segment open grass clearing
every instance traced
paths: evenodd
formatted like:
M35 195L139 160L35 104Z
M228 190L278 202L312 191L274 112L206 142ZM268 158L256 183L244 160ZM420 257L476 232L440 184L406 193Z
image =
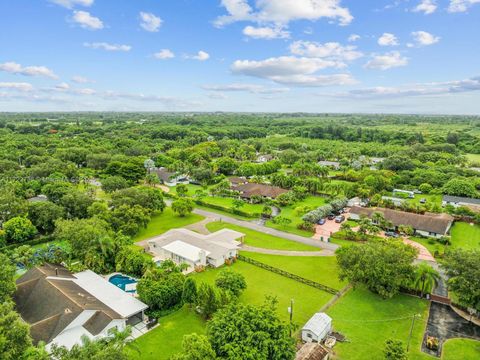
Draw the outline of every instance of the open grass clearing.
M316 247L296 242L271 235L259 232L239 226L222 222L212 222L205 225L210 232L214 232L226 228L241 232L246 234L244 244L256 247L270 249L281 250L304 251L319 251L320 249Z
M442 350L442 360L455 360L459 359L466 360L478 360L480 357L480 341L469 339L456 338L447 340L443 345Z
M421 345L426 322L428 317L428 302L411 296L403 295L397 295L390 299L384 299L361 287L350 291L326 312L332 317L334 330L338 331L346 336L349 342L337 343L334 348L339 359L360 360L384 360L383 352L386 339L390 338L397 339L407 343L413 315L417 313L417 320L414 325L408 360L419 359L433 359L435 358L421 352Z
M161 234L173 228L179 228L193 223L198 222L205 218L201 216L196 214L190 214L184 217L181 217L175 214L171 209L172 208L166 207L163 212L153 215L149 223L146 228L140 230L138 234L134 238L135 242L141 241Z

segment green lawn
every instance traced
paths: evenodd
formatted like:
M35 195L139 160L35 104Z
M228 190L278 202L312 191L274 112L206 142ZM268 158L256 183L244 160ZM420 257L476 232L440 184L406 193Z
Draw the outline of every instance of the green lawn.
M140 232L134 237L134 241L137 242L163 233L173 228L179 228L202 220L205 217L195 214L191 214L184 217L180 217L173 213L172 209L167 207L162 213L152 216L151 220L146 228L140 230Z
M466 360L476 360L480 358L480 341L477 341L469 339L456 339L449 339L443 344L441 360L455 360L459 359Z
M314 209L323 205L326 203L326 199L321 197L315 196L308 196L305 200L296 203L290 206L282 207L280 215L284 217L289 218L292 222L286 226L274 224L271 220L267 221L266 225L273 228L283 231L289 232L303 236L310 237L313 235L312 233L304 230L297 229L297 225L303 222L301 218L304 214L297 211L294 209L300 208L306 206L310 207Z
M207 196L202 199L205 203L222 206L226 208L233 208L233 198L225 197L217 197ZM252 214L261 214L264 206L263 204L252 204L245 202L243 206L238 209L241 211L246 212Z
M468 160L474 163L480 163L480 154L467 154L466 156Z
M193 196L197 190L208 191L208 190L203 188L201 185L188 184L186 185L188 190L187 196ZM170 190L169 193L174 194L176 194L176 186L169 187Z
M151 360L164 360L168 359L174 354L181 350L181 345L184 335L194 333L205 334L205 322L197 315L187 307L185 307L173 313L159 319L159 326L146 334L135 340L128 348L128 353L132 359Z
M415 194L415 198L413 199L407 199L406 198L407 202L412 203L419 206L437 204L440 208L442 204L442 195L426 194ZM421 204L420 201L423 198L427 199L425 204Z
M435 359L421 352L421 345L426 321L428 317L428 302L417 298L405 295L398 295L391 299L385 300L363 288L359 287L354 290L351 290L326 312L332 317L334 329L347 336L348 342L338 343L333 347L339 359L357 360L384 360L383 350L385 341L390 338L401 340L406 344L414 314L419 314L421 318L417 317L410 346L409 359Z
M480 225L471 225L467 223L463 222L456 222L451 230L451 248L476 249L480 249Z
M286 271L333 288L339 290L347 284L346 282L341 282L338 278L338 272L336 258L332 256L318 257L303 257L287 256L271 255L247 252L242 251L242 255Z
M227 228L241 232L245 234L245 244L256 247L269 249L284 250L307 251L319 251L319 248L308 245L295 242L271 235L259 232L235 225L222 222L213 222L206 225L207 229L212 232L225 228Z
M283 320L287 321L289 316L287 309L290 304L290 300L294 298L294 320L300 327L333 296L325 292L274 273L263 269L242 261L238 261L230 268L244 275L247 283L247 288L240 297L240 301L247 303L258 305L263 304L266 295L276 296L278 301L278 314ZM208 269L207 271L190 275L197 279L197 285L201 282L213 283L220 269Z

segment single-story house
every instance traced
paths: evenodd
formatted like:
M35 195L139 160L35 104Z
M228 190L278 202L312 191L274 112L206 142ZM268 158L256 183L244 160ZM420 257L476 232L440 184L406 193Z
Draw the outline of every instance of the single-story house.
M305 342L322 342L332 330L332 319L325 313L319 313L314 314L303 327L301 333L302 340Z
M47 350L54 344L71 348L76 344L80 344L83 336L93 339L108 337L114 327L120 331L124 330L127 325L134 325L144 320L144 311L149 307L139 300L115 286L102 277L89 270L74 274L60 265L45 264L29 270L16 281L17 287L14 297L16 308L23 320L30 325L30 332L35 344L41 341L46 343Z
M392 230L398 230L399 225L410 226L414 229L415 233L423 236L434 237L438 238L447 235L450 229L453 224L454 218L447 214L435 214L431 213L419 214L384 208L368 208L353 206L350 211L350 220L359 220L363 215L371 219L374 213L381 213L387 221L391 222L393 226Z
M363 206L361 205L365 203L364 202L360 197L354 197L350 199L349 199L347 203L347 207L359 206Z
M228 177L228 181L230 182L231 186L235 186L247 184L248 182L248 180L244 177L239 177L231 176L233 177Z
M166 168L162 167L158 168L156 168L150 169L151 173L155 173L158 177L161 183L168 186L175 186L178 184L188 184L189 180L187 176L185 175L178 175L177 173L168 171Z
M295 360L328 360L330 353L325 347L318 343L311 342L307 342L297 351L296 355Z
M148 241L149 252L154 255L154 261L158 263L168 259L172 260L178 264L187 264L188 268L185 272L193 272L196 268L209 265L215 267L219 267L225 264L226 260L237 258L239 247L245 236L245 234L229 229L222 229L214 233L206 235L197 233L187 229L181 228L177 229L172 229L165 233Z
M340 162L336 161L327 161L321 160L323 161L319 161L317 164L321 166L324 166L332 168L336 170L340 169L341 165L340 166Z
M480 211L480 199L461 197L454 196L444 195L442 199L442 206L451 205L455 207L459 207L464 206L469 208L474 211Z
M270 154L262 154L264 155L259 155L256 160L257 163L264 163L270 161L274 159L274 156Z
M251 183L247 183L245 184L236 186L232 186L232 190L238 191L240 193L240 197L248 199L252 198L254 196L259 196L263 198L274 199L280 195L288 192L288 190L275 186L265 184Z

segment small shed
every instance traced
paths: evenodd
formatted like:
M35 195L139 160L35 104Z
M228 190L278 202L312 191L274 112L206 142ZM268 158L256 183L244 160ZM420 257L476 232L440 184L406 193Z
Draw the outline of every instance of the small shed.
M320 342L324 340L332 328L332 319L325 313L315 313L309 320L302 329L302 340L306 342Z

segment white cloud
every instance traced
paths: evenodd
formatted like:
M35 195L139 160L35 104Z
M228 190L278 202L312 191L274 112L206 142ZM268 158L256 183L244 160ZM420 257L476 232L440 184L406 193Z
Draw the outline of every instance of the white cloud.
M70 89L70 85L68 83L64 82L58 84L54 87L58 90L61 91L69 90Z
M330 60L314 58L286 56L275 58L269 58L261 61L247 60L237 60L232 64L231 69L233 73L256 77L270 80L277 83L295 86L317 86L336 85L351 84L356 82L350 74L337 74L321 75L315 74L320 70L331 67L341 67L343 64Z
M95 82L91 80L82 76L76 75L77 76L73 76L71 80L76 83L82 84L87 83L91 83Z
M174 58L175 56L173 52L171 50L167 49L163 49L153 55L154 57L154 58L162 60Z
M217 92L211 92L213 93L208 93L207 96L212 99L219 100L224 100L228 98L225 94Z
M256 84L240 83L231 83L233 84L217 85L203 85L202 88L206 90L217 92L247 92L257 94L272 94L283 93L289 91L289 88L284 88L276 87L274 88Z
M397 37L393 34L389 33L383 33L381 37L378 40L378 44L382 46L394 46L398 45L398 41Z
M306 41L295 41L290 46L291 53L296 55L317 58L326 58L341 61L352 61L363 56L361 52L357 51L355 46L350 45L344 46L336 42L330 42L322 44Z
M466 12L469 8L475 4L480 3L480 0L450 0L450 4L448 8L448 11L453 13L456 12Z
M8 89L22 91L31 91L33 90L33 86L29 83L23 82L0 82L0 88L4 89Z
M73 21L78 24L83 28L91 30L99 30L104 28L104 25L102 21L97 17L92 16L89 12L83 11L74 11L72 18Z
M386 70L391 68L405 66L408 64L408 58L401 56L400 52L396 51L391 51L393 52L386 53L382 55L374 55L372 59L366 63L364 67L370 69Z
M151 32L158 32L160 27L162 23L163 22L161 18L157 16L152 13L142 12L140 12L140 16L141 20L140 26L145 30Z
M335 94L334 96L343 97L366 98L406 97L409 96L426 96L448 94L460 93L480 90L480 77L474 77L469 79L443 82L439 82L419 84L399 86L397 87L384 87L382 86L352 90L346 93Z
M284 30L280 27L260 27L246 26L243 30L243 34L250 37L257 39L265 39L269 40L271 39L286 38L290 38L290 33Z
M48 68L44 66L28 66L24 67L18 63L12 62L8 62L0 64L0 71L3 71L14 74L18 74L28 76L42 76L54 79L57 79L58 77L53 71Z
M423 31L414 31L416 32L412 32L412 36L417 46L419 46L419 47L432 45L439 42L441 38L430 33Z
M256 9L254 9L248 4L248 0L222 0L221 4L227 11L228 15L224 15L217 18L215 22L215 26L221 26L238 21L252 21L262 23L271 23L287 25L290 21L301 20L310 20L314 21L322 18L337 19L341 25L347 25L353 20L353 16L349 12L348 8L340 6L340 0L256 0Z
M421 0L421 2L411 11L416 12L422 12L426 15L431 14L435 12L437 8L437 5L435 0Z
M202 50L201 50L195 55L185 55L184 58L188 59L192 59L200 61L205 61L209 59L210 57L210 55L206 52Z
M348 41L350 42L354 42L360 39L361 37L360 35L356 34L352 34L348 37Z
M89 7L94 4L94 0L48 0L51 2L69 9L71 9L76 6L80 6Z
M133 48L129 45L111 44L104 42L96 42L92 43L84 43L83 45L90 48L95 49L101 49L107 51L112 51L127 52L131 50Z

